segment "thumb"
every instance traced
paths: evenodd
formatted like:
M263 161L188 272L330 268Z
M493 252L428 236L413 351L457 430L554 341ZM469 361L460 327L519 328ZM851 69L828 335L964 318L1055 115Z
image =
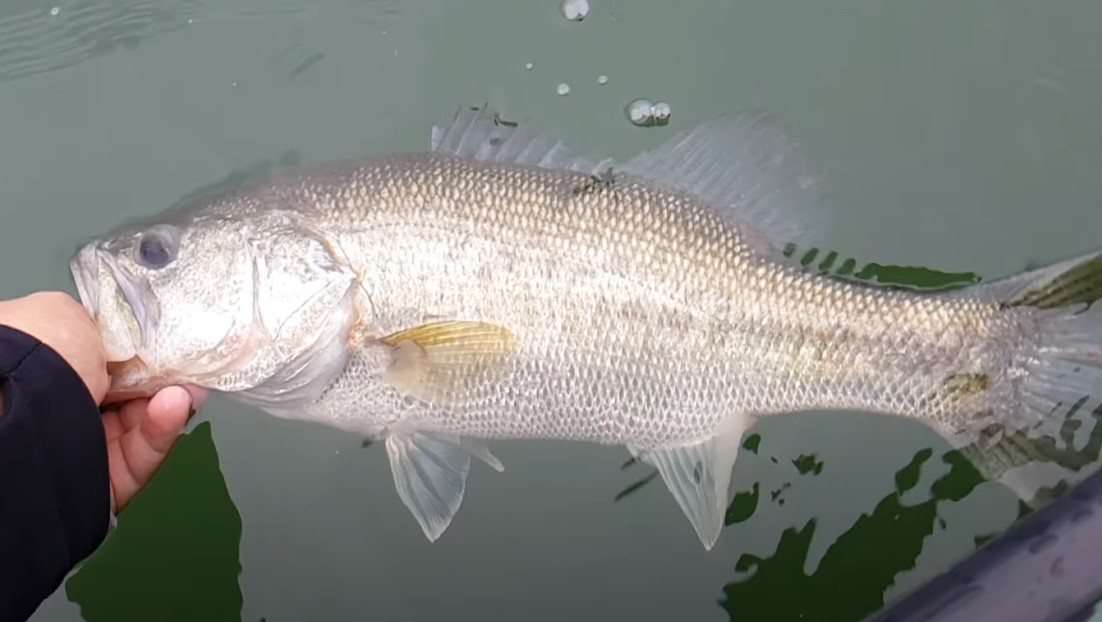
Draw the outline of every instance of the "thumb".
M142 420L140 437L148 450L147 457L159 466L181 433L191 415L195 409L191 395L186 389L176 386L171 386L161 390L150 399L147 408L147 416Z
M112 456L112 479L117 511L121 511L139 491L151 481L182 432L197 403L187 388L171 386L161 390L150 399L131 402L122 407L118 414L126 432L108 449Z

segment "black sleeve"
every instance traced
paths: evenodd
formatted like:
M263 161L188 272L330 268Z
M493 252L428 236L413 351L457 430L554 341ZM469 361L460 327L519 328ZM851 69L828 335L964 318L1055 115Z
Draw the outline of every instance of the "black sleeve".
M107 534L110 521L109 471L105 436L98 407L79 376L55 351L31 336L6 326L0 326L0 391L3 395L3 413L0 417L0 621L26 621L75 566L97 549Z

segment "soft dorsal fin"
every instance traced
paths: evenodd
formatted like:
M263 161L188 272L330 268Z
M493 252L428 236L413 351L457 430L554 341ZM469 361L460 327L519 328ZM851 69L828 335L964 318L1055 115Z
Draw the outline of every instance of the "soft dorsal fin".
M609 171L630 174L669 189L691 193L749 232L766 237L776 259L786 261L782 251L787 243L805 247L820 246L829 241L831 218L817 181L808 171L782 120L776 114L755 110L701 122L670 137L655 148L640 153L624 162L572 153L563 142L548 137L528 122L515 123L502 120L494 107L459 108L450 126L432 128L431 151L491 162L526 164L557 170L572 170L599 176Z
M733 115L726 115L702 122L675 134L655 148L641 153L624 164L620 170L694 194L740 224L757 229L767 237L778 255L788 243L803 247L821 246L829 241L831 215L817 179L812 175L782 119L774 113L758 110L751 110Z

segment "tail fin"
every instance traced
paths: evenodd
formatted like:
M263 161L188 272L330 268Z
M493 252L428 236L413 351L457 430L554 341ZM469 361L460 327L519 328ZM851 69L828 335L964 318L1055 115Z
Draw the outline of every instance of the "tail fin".
M1085 477L1083 467L1098 458L1098 444L1083 438L1076 439L1077 428L1084 428L1089 437L1097 426L1082 424L1099 417L1102 409L1102 305L1095 305L1102 297L1102 249L1092 252L996 281L964 288L948 295L998 302L1000 307L1010 313L1025 313L1031 321L1035 346L1022 354L1016 365L1023 383L1019 388L1019 402L1005 414L1006 435L994 445L970 453L975 463L989 477L997 479L1010 487L1029 504L1043 488L1051 488L1055 479ZM1053 471L1063 471L1054 478Z

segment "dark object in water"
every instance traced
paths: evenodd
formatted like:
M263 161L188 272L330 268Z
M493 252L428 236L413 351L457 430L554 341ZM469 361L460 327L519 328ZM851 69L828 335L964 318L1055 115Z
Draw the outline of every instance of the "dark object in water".
M1087 622L1095 615L1102 597L1102 475L1101 471L1093 474L1074 489L1026 517L946 572L867 618L864 622L1019 622Z

